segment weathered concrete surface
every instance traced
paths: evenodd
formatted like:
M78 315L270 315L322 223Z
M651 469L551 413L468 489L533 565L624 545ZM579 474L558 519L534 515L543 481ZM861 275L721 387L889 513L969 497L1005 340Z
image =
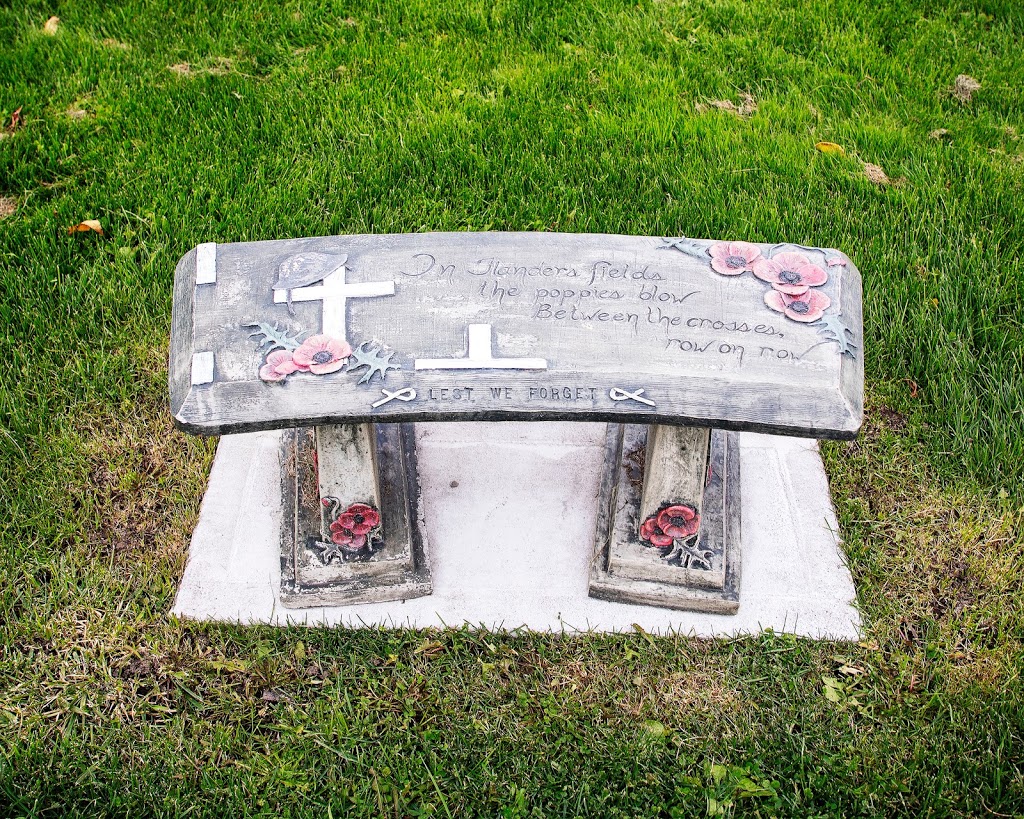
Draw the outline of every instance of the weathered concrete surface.
M268 431L222 438L174 613L191 618L242 622L413 626L472 625L543 630L629 631L635 623L652 632L675 630L702 636L754 633L767 628L815 637L857 640L860 624L852 581L838 547L836 523L821 462L813 441L745 433L741 435L743 515L743 590L738 613L730 616L692 613L598 601L587 595L605 436L603 423L436 423L417 427L419 466L435 594L410 601L300 610L280 606L280 484L277 465L280 433Z
M862 423L863 381L861 279L856 267L843 254L828 249L677 238L536 232L458 232L343 236L225 244L185 255L176 270L169 380L171 410L177 424L188 432L209 435L336 423L459 420L609 421L701 426L826 438L853 438Z

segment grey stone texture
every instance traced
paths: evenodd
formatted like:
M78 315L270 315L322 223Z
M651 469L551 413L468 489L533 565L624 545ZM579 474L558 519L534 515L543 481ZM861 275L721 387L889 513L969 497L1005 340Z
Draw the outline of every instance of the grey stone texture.
M746 269L730 276L720 272L728 243L669 238L557 233L426 233L394 235L355 235L204 246L205 267L198 278L195 250L181 259L176 272L170 375L171 410L178 425L191 433L210 434L333 423L440 420L597 420L744 429L813 437L853 438L862 421L861 276L838 250L733 243L771 273L775 260L798 258L825 280L811 288L816 303L795 302L779 313L784 297L774 284ZM299 371L270 384L257 375L274 343L258 333L260 324L293 345L321 332L346 342L370 363L320 375ZM800 277L800 271L775 271L774 276ZM387 353L389 367L371 369Z

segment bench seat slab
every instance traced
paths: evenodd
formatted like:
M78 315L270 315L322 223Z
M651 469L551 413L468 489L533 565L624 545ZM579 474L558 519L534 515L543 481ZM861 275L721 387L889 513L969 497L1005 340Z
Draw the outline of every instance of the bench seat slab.
M343 236L200 246L183 257L176 270L170 369L171 410L178 427L202 435L324 424L453 420L580 420L700 426L825 438L853 438L862 421L863 372L860 274L844 254L830 249L675 238L586 234L470 232Z

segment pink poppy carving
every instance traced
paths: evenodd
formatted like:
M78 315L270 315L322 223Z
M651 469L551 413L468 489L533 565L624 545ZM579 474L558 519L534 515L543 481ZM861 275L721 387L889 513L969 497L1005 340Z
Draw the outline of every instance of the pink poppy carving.
M259 376L263 381L274 382L280 381L292 373L308 368L302 367L294 361L292 352L280 349L269 353L264 364L259 371Z
M774 290L768 291L764 297L765 304L775 311L783 313L792 320L803 322L812 322L821 318L824 312L831 304L830 297L817 290L810 289L804 293L796 295L792 295Z
M825 270L809 261L803 254L792 252L784 252L776 255L770 259L758 259L752 267L755 276L771 284L774 289L782 293L797 295L804 293L810 288L824 284L829 278Z
M660 529L668 536L675 539L684 539L696 534L699 528L700 518L695 509L686 505L675 505L666 508L657 514L657 522Z
M368 505L355 502L330 525L331 539L336 544L360 548L366 544L367 536L380 522L380 516L378 512Z
M711 257L711 268L723 275L737 275L753 270L752 264L761 257L760 249L751 243L741 242L720 242L711 246L708 251Z
M296 349L292 355L295 362L299 367L317 375L332 373L342 368L352 353L352 349L347 342L322 334L318 334L307 339Z

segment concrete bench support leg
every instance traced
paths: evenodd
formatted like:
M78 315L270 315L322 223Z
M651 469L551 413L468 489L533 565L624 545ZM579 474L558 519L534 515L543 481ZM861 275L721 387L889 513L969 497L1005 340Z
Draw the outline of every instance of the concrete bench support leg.
M589 595L600 599L716 613L735 613L738 607L740 555L740 518L738 434L716 429L609 423L606 442L607 450Z
M425 541L422 536L416 482L415 444L412 424L344 424L292 430L285 437L282 455L282 477L285 508L282 536L282 602L291 608L410 599L432 593Z

